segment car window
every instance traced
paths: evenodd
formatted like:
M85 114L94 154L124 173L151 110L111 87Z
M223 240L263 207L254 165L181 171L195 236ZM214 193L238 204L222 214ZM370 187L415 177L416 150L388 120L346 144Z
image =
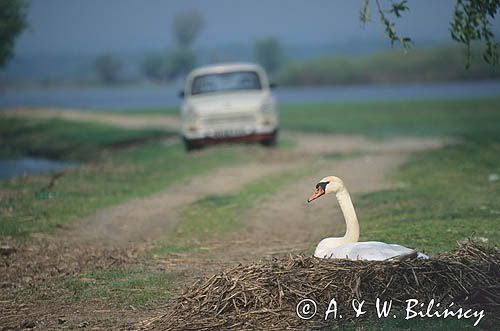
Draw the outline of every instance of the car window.
M259 75L253 71L237 71L239 72L234 72L215 74L210 74L197 76L193 80L191 92L192 95L217 92L221 91L240 90L261 90L261 85Z

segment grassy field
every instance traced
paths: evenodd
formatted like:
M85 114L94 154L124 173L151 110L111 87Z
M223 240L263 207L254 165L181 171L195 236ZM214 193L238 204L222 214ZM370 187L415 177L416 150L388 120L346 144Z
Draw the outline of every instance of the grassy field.
M432 253L452 248L457 241L469 236L482 237L492 244L500 244L500 229L497 225L500 215L500 186L498 181L489 181L490 175L500 174L500 99L483 99L481 100L359 103L339 104L295 105L286 106L282 111L283 128L300 131L334 133L358 133L376 137L387 137L403 135L415 135L419 136L440 135L452 136L460 140L457 144L416 156L395 175L395 179L405 184L404 188L366 194L357 199L359 211L366 223L363 227L363 238L399 243L413 247L425 247Z
M103 109L98 112L116 113L125 114L134 116L149 115L157 116L166 115L172 115L174 116L179 115L180 111L179 107L168 107L156 108L133 108L124 110L122 109Z
M50 232L66 223L100 208L121 202L127 199L149 195L185 178L207 172L216 167L244 161L246 157L239 147L213 150L194 154L186 154L180 143L168 145L158 141L123 149L105 149L112 144L148 139L153 135L156 139L170 133L160 131L140 130L124 130L97 124L79 123L56 120L22 120L1 118L0 126L7 130L2 132L2 147L5 155L41 155L56 158L86 160L91 162L71 170L64 176L57 180L57 185L51 189L47 188L51 176L20 177L0 184L0 236L8 236L22 238L37 232Z
M309 132L340 133L368 135L374 137L386 137L402 135L414 135L418 136L435 135L450 135L469 138L490 135L496 136L498 134L500 118L500 99L480 99L476 100L461 100L457 101L447 100L384 102L332 103L286 105L281 107L281 124L284 129Z
M270 175L246 185L239 191L230 195L213 195L207 196L185 207L181 214L181 219L173 232L162 241L158 242L156 247L149 251L149 255L154 255L158 257L165 257L172 253L187 252L198 251L201 244L214 239L221 238L229 232L237 229L244 225L241 218L241 213L253 206L258 199L263 199L271 195L285 186L298 177L305 175L310 169L299 168L294 170L285 171L277 175L276 174Z
M482 142L477 136L475 141L467 140L461 144L422 154L416 157L402 168L396 177L405 187L367 194L360 197L358 204L365 222L363 226L363 237L388 242L396 242L413 247L426 247L429 254L450 249L456 246L456 241L461 241L468 237L480 237L489 244L500 245L500 228L498 224L500 217L500 182L490 180L491 175L500 174L500 140L492 141L490 135Z
M174 135L176 133L162 130L152 129L126 130L102 124L66 121L57 119L37 119L6 117L0 115L0 157L8 157L17 155L40 156L55 159L83 161L96 160L107 150L142 141L156 140Z
M17 295L29 298L33 296L47 300L65 300L69 303L74 302L81 302L91 305L103 306L101 308L124 309L133 309L151 307L152 304L163 302L170 294L176 279L182 275L152 268L130 266L128 267L113 267L102 270L94 270L78 275L61 277L45 283L30 287L22 291Z
M461 139L459 144L417 156L394 177L406 187L365 195L358 198L358 208L367 221L362 232L365 236L419 247L426 246L431 253L451 247L440 244L473 235L483 237L495 243L499 240L498 227L493 226L499 215L499 191L498 182L488 180L488 175L500 173L498 158L500 139L500 99L483 99L479 100L399 102L346 103L298 105L286 105L282 107L282 128L290 130L335 133L353 133L379 137L403 135L448 135ZM3 154L26 154L85 160L100 160L76 169L60 179L56 191L43 192L50 178L43 176L17 179L1 184L0 188L6 198L2 199L0 235L25 236L31 232L50 231L69 221L101 207L119 202L131 197L148 195L182 178L206 171L223 164L243 161L247 156L237 147L225 149L210 149L194 155L186 155L179 144L169 146L154 142L124 150L113 150L106 147L129 141L161 137L171 133L154 130L125 130L99 125L49 120L23 120L1 118L0 123L2 139L0 144ZM190 226L191 213L203 212L232 206L237 210L249 207L235 202L238 196L208 198L195 204L185 216L186 222L179 226ZM446 240L423 236L418 233L436 233L428 230L437 226ZM204 234L203 226L195 224L191 226ZM161 114L165 110L145 110ZM407 230L395 232L394 228Z
M401 184L398 188L355 196L358 216L363 219L362 239L396 242L411 247L425 247L429 254L453 248L457 240L463 240L469 236L482 237L489 244L500 244L500 181L494 179L500 172L500 99L448 101L345 103L298 105L285 105L281 107L282 128L296 131L355 134L362 134L378 138L406 135L443 135L456 137L457 144L415 156L393 176ZM114 145L129 141L158 138L171 133L147 130L125 130L90 124L80 124L46 120L14 122L0 118L2 155L25 154L90 161L59 179L55 190L44 190L51 176L20 178L0 184L0 237L28 238L34 232L49 232L97 209L138 196L146 196L185 178L206 172L222 165L233 164L251 159L244 147L238 146L205 150L200 153L186 154L180 144L168 145L155 141L125 149L109 148ZM81 275L63 277L22 295L66 295L73 300L90 304L97 300L108 302L109 307L148 307L169 294L179 275L160 271L132 267L90 271ZM288 184L279 177L269 177L246 185L241 190L230 195L204 197L183 210L172 240L167 239L163 244L145 254L144 258L163 257L173 253L196 251L206 241L241 227L240 215L258 200ZM433 319L417 321L378 321L361 325L362 330L375 330L408 328L424 330L429 329L462 328L464 324L453 320L439 321ZM325 155L326 158L340 159L349 155ZM164 110L148 110L147 112L161 114Z

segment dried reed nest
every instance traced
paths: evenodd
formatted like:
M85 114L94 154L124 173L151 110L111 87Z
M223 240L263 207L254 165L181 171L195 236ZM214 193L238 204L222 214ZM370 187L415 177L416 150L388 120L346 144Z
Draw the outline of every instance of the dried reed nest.
M331 299L335 298L344 321L355 318L351 303L352 299L365 300L366 315L375 314L375 299L393 300L393 307L402 307L407 299L417 299L421 302L429 302L432 298L443 306L453 302L468 308L476 307L498 312L500 305L500 250L496 248L487 248L468 242L451 251L426 260L412 258L401 261L369 261L323 260L311 257L293 256L278 258L235 267L224 272L193 284L180 296L170 301L167 314L143 322L142 327L166 330L211 330L216 329L247 330L277 330L322 328L338 324L339 320L328 319L324 322L324 313ZM312 319L304 321L296 316L296 304L304 298L314 299L318 306L318 313Z

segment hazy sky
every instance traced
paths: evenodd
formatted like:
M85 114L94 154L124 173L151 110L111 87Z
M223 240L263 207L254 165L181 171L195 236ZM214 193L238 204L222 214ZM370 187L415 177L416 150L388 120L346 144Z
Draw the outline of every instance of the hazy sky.
M387 43L377 17L373 15L374 22L363 27L359 20L359 11L362 0L254 0L250 1L230 0L178 0L47 0L41 1L31 0L28 17L31 28L20 37L16 46L16 53L68 53L116 51L136 51L156 49L162 49L172 45L172 21L175 14L187 9L198 9L205 19L205 27L195 43L196 46L209 46L234 43L239 44L252 43L255 39L270 36L274 36L289 44L342 42L348 40L359 40L376 39ZM410 33L418 46L419 40L449 40L449 24L455 0L409 0L411 11L398 23L400 31ZM496 35L499 36L499 25L496 21L495 26Z

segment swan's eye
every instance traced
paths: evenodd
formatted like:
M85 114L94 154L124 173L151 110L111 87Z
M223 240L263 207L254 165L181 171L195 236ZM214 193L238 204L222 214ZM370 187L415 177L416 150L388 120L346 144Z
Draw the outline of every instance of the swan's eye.
M321 188L324 192L326 190L326 186L330 183L328 182L321 182L316 185L316 189L317 189Z

